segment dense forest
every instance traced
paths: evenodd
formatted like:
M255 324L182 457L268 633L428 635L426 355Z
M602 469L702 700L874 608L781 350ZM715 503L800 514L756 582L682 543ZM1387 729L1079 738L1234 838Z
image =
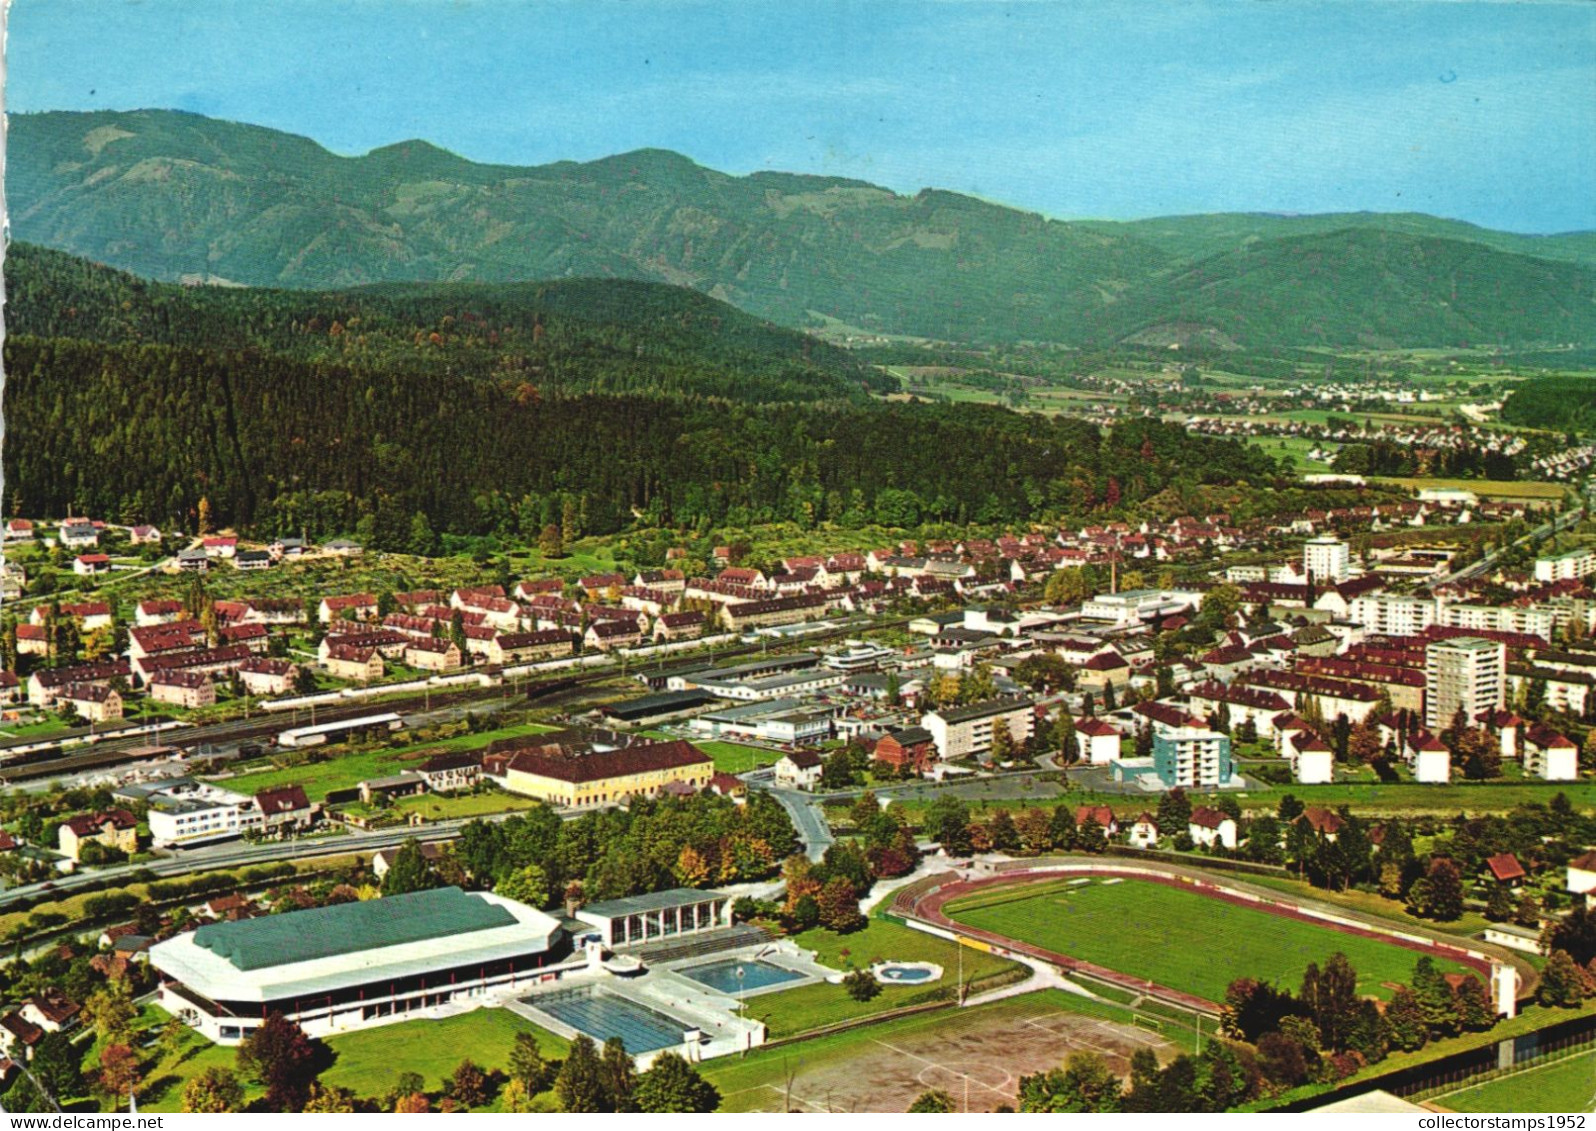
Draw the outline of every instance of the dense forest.
M19 243L7 250L7 330L22 335L259 351L310 361L415 373L477 375L516 384L526 396L552 391L671 392L760 401L862 398L868 389L893 390L897 383L841 349L758 319L689 289L625 280L573 279L517 284L387 284L330 293L152 283L61 252Z
M756 405L659 394L528 393L525 387L454 374L379 371L260 353L12 336L5 341L7 514L81 513L193 530L202 497L214 521L259 533L355 533L376 547L416 548L436 534L510 533L529 538L551 521L587 534L615 531L636 520L698 528L779 520L908 526L935 520L990 522L1111 513L1175 484L1272 482L1280 469L1261 451L1149 420L1128 422L1105 434L1091 424L972 405Z
M1501 411L1503 422L1538 428L1588 433L1596 429L1596 381L1588 377L1570 376L1535 378L1518 386L1507 398Z

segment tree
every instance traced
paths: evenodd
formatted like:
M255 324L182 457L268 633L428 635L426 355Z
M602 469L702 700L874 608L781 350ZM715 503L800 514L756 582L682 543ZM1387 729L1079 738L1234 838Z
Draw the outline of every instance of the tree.
M303 1109L304 1113L339 1114L356 1112L356 1098L354 1092L348 1088L322 1084L318 1082L311 1085L306 1103Z
M944 795L937 798L927 809L924 820L924 833L931 839L938 842L950 856L967 854L971 848L968 832L970 814L967 805L956 796Z
M1526 888L1522 893L1514 909L1513 920L1516 925L1534 929L1540 927L1540 905L1534 893L1531 889Z
M301 1027L274 1011L239 1047L237 1061L240 1071L267 1087L266 1105L273 1110L291 1113L302 1110L308 1097L309 1087L318 1074L316 1048Z
M84 1094L84 1080L80 1070L81 1054L72 1044L68 1034L58 1031L46 1035L35 1048L31 1069L36 1081L58 1102Z
M1552 952L1542 973L1536 996L1539 1003L1545 1006L1557 1008L1577 1008L1585 997L1586 981L1585 976L1569 952L1559 949Z
M667 1051L657 1055L649 1069L638 1077L633 1097L638 1111L646 1113L708 1113L717 1110L721 1098L719 1090L704 1079L697 1070L678 1054Z
M1005 852L1013 851L1019 847L1020 839L1013 817L1006 809L999 809L988 822L988 832L993 850Z
M1301 1042L1284 1033L1277 1031L1265 1034L1257 1044L1260 1069L1269 1080L1283 1088L1292 1088L1302 1083L1308 1078L1308 1059Z
M1019 1085L1020 1111L1057 1113L1080 1112L1113 1112L1119 1110L1122 1094L1119 1078L1098 1053L1079 1051L1071 1054L1062 1069L1021 1077Z
M1506 885L1494 882L1491 886L1485 913L1487 919L1493 922L1503 922L1512 917L1514 909L1513 901L1509 890Z
M230 1070L222 1067L211 1067L204 1070L189 1081L182 1092L182 1111L188 1113L216 1114L236 1112L242 1109L244 1101L243 1089L235 1074Z
M842 983L849 997L856 1002L867 1002L878 996L881 991L880 983L870 971L861 969L854 969L844 976Z
M488 1100L488 1079L486 1073L470 1059L466 1058L461 1061L447 1082L446 1092L458 1105L469 1108L482 1106Z
M1162 834L1172 836L1187 830L1190 820L1192 806L1184 790L1178 786L1161 795L1155 820Z
M1434 857L1426 875L1430 887L1428 907L1428 917L1443 921L1455 920L1462 914L1464 897L1461 873L1456 863L1445 857Z
M1485 987L1477 977L1469 976L1458 984L1455 991L1457 1016L1463 1030L1477 1032L1489 1030L1496 1023L1496 1013Z
M606 1097L600 1061L593 1041L585 1035L578 1035L572 1042L555 1080L554 1091L562 1111L582 1113L601 1112L605 1110Z
M437 542L436 536L424 512L418 511L413 514L410 524L406 548L410 554L423 557L431 556L436 550Z
M1043 809L1032 808L1022 812L1013 822L1021 844L1027 852L1034 854L1044 853L1052 847L1052 835L1049 815Z
M1429 1032L1425 1020L1424 1009L1414 992L1408 986L1397 986L1385 1013L1391 1046L1403 1051L1414 1051L1421 1048L1428 1042Z
M1321 1048L1332 1051L1341 1051L1347 1047L1347 1038L1356 1019L1358 1001L1356 972L1344 954L1336 952L1321 970L1312 962L1305 971L1302 991L1299 999L1318 1030Z
M908 1113L952 1113L956 1111L953 1098L945 1091L939 1089L922 1092L913 1102L908 1109Z
M429 1099L424 1093L418 1091L403 1094L395 1098L392 1110L396 1114L410 1114L427 1113L431 1111L431 1105Z
M544 868L535 863L528 863L510 873L494 887L495 894L538 908L546 907L551 898L551 887L548 875Z
M633 1098L637 1080L634 1060L626 1051L623 1039L619 1037L611 1037L605 1042L600 1059L600 1073L606 1098L607 1110L618 1112L627 1112L636 1110Z
M838 875L826 881L816 899L818 905L820 925L839 934L850 932L865 927L865 920L858 906L859 897L852 882L844 876Z
M107 983L84 1001L84 1012L97 1037L107 1043L126 1042L139 1013L127 980L119 978Z
M535 1035L529 1032L520 1032L516 1035L509 1059L509 1068L512 1079L521 1083L529 1095L534 1095L546 1088L549 1081L549 1065L543 1055Z
M1416 962L1411 981L1413 992L1421 1010L1425 1026L1433 1036L1454 1036L1458 1029L1455 995L1445 977L1436 967L1432 958L1425 954Z
M564 540L560 526L554 523L549 523L543 527L539 537L539 549L543 556L550 559L557 559L565 556L565 547Z
M212 533L212 507L208 497L200 497L197 506L197 533L202 536Z
M139 1055L126 1043L111 1043L101 1050L96 1082L98 1090L113 1102L113 1108L123 1099L136 1095L142 1086L144 1073Z
M534 1107L534 1099L520 1079L512 1078L505 1084L500 1096L500 1106L505 1113L519 1114L530 1113Z
M383 878L381 891L384 896L404 894L437 887L438 883L429 866L418 841L411 837L401 845Z

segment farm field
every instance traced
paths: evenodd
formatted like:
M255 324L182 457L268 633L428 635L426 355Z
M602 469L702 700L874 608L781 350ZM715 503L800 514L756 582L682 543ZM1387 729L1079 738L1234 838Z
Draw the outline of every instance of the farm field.
M1436 1097L1434 1102L1441 1107L1468 1113L1565 1113L1591 1111L1596 1097L1596 1052L1585 1052L1566 1059L1538 1066L1479 1085Z
M1181 1033L1172 1027L1162 1034L1136 1027L1129 1009L1058 990L1047 990L961 1010L944 1009L857 1028L809 1040L755 1050L745 1058L707 1061L700 1071L722 1092L722 1112L840 1111L904 1112L920 1092L934 1088L948 1091L962 1105L968 1093L970 1110L986 1111L1015 1102L1020 1075L1056 1068L1073 1050L1085 1049L1101 1053L1116 1072L1127 1074L1130 1054L1140 1047L1152 1048L1162 1062L1173 1058Z
M943 910L958 922L1004 935L1221 1003L1229 982L1245 975L1295 989L1308 962L1324 963L1337 950L1345 954L1359 974L1359 993L1389 998L1392 983L1406 983L1420 954L1391 943L1349 934L1149 881L1095 881L1085 884L1051 882L976 894L948 904ZM1216 947L1222 942L1224 959L1216 962ZM1437 964L1447 971L1462 968L1445 962Z
M1417 490L1423 488L1447 488L1471 491L1482 497L1510 499L1555 500L1563 497L1569 489L1562 484L1549 482L1474 480L1470 479L1373 477L1373 482Z

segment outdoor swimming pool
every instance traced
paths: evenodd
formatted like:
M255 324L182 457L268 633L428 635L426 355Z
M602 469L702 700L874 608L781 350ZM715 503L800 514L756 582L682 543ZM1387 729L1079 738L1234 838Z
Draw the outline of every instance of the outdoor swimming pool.
M692 1025L625 998L603 994L591 986L537 995L527 999L528 1004L591 1037L600 1044L612 1037L622 1037L627 1051L635 1055L682 1044L683 1032Z
M873 966L873 973L878 981L885 984L908 985L916 985L936 980L942 976L942 968L936 964L916 962L911 963L897 962L889 962Z
M679 974L719 992L735 996L739 991L738 968L742 970L741 990L752 991L799 980L804 976L800 973L756 959L737 960L731 959L678 969Z

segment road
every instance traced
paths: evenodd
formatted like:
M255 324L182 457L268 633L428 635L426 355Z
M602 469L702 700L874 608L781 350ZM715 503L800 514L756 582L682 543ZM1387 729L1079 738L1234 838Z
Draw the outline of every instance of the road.
M777 788L774 784L772 771L767 767L740 776L748 786L769 793L788 813L810 860L819 861L835 840L822 807L822 798L804 791Z
M146 872L164 877L287 860L365 853L398 846L412 838L422 842L454 840L467 819L437 821L424 826L306 838L255 844L239 841L170 852L170 856L154 861L88 870L48 881L50 897L58 898L80 889ZM0 892L0 907L45 893L43 884L30 884ZM513 814L506 813L483 818L497 821Z
M1473 577L1493 566L1497 560L1509 550L1538 539L1552 536L1577 524L1583 517L1584 511L1582 506L1576 506L1546 523L1527 533L1510 545L1487 553L1477 561L1456 572L1431 579L1424 584L1432 589L1441 585Z

